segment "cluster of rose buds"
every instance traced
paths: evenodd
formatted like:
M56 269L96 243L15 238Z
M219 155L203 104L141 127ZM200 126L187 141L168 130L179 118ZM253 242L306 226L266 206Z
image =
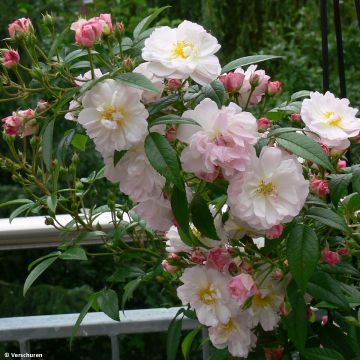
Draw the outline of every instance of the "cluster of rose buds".
M3 128L6 134L12 136L16 136L25 137L34 134L37 130L34 110L30 109L25 110L20 110L14 113L10 116L6 117L1 120L3 123Z

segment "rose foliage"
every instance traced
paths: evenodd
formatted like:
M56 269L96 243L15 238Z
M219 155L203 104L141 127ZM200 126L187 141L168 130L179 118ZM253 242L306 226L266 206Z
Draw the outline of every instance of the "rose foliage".
M210 358L219 359L231 357L248 358L287 359L296 352L304 359L354 359L360 357L359 222L360 198L360 174L359 155L352 150L352 144L359 142L360 120L347 99L338 99L331 93L300 91L274 105L283 85L260 69L258 63L279 57L268 55L250 56L237 59L222 67L216 55L220 49L218 41L200 25L184 20L177 28L151 27L155 19L165 8L161 8L140 22L129 37L123 23L113 23L110 13L76 21L66 30L73 31L74 43L70 48L62 46L62 35L55 32L53 18L47 14L43 20L54 40L51 49L43 48L30 19L21 18L9 25L8 49L2 49L1 102L22 101L26 108L13 107L2 121L3 139L10 151L0 155L0 167L24 188L27 198L13 200L1 206L19 204L9 220L21 215L46 214L46 223L60 230L64 238L58 249L32 263L24 288L24 294L36 279L56 261L87 260L88 256L108 256L114 262L114 273L104 280L104 288L93 294L74 327L74 335L88 309L100 310L119 321L119 307L123 308L142 282L161 281L166 292L176 294L184 306L170 325L167 358L175 359L180 341L179 322L185 316L199 319L200 326L189 333L182 342L183 357L189 359L193 342L202 327L207 327L211 344L216 348ZM92 236L103 240L103 253L91 254L81 245ZM102 156L103 168L89 168L83 161L85 151ZM99 203L97 192L103 182L108 190L106 203ZM114 290L116 282L126 282L119 306L119 294ZM69 214L72 220L65 225L57 218L60 213ZM89 172L86 177L79 174L79 167ZM100 219L107 219L108 227L100 226Z

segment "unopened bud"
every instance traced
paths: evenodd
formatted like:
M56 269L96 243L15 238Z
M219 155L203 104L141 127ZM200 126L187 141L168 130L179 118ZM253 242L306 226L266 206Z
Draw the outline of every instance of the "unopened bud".
M124 66L126 70L133 70L134 65L133 60L129 57L128 57L123 60L123 66Z
M54 27L55 22L53 16L52 16L48 13L44 14L43 13L42 20L43 22L45 26L46 26L50 29L53 29Z

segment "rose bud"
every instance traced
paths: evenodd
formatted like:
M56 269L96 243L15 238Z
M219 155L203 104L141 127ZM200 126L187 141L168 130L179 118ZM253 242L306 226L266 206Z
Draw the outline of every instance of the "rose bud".
M267 86L267 90L266 91L267 95L272 96L273 96L281 92L282 86L281 82L279 81L269 81Z
M340 257L338 253L331 251L328 249L324 249L322 253L322 258L328 265L332 266L337 264L341 262Z
M321 323L322 325L326 325L328 322L328 317L329 316L325 315L321 317L323 318L322 319Z
M344 247L343 247L339 249L338 248L337 253L342 256L347 255L348 255L350 251L349 250L348 248Z
M329 193L330 191L329 185L329 181L324 179L320 179L318 178L314 175L311 180L310 185L310 191L320 197L322 197Z
M95 18L90 20L80 19L76 22L72 23L70 29L75 31L75 39L76 43L85 47L90 48L94 46L95 42L97 42L101 37L103 29L103 21Z
M4 51L4 55L3 62L4 67L9 69L16 65L20 62L20 56L17 50L9 49Z
M258 126L258 130L261 131L265 131L271 126L271 122L268 118L264 117L261 117L257 122Z
M16 37L22 37L32 33L34 30L30 19L26 18L20 18L9 24L8 29L8 33L9 31L10 38L14 39Z
M267 230L266 231L266 238L272 240L272 239L276 239L280 237L282 233L284 228L282 224L277 224L279 225L274 225L274 226Z
M168 79L167 86L170 92L171 91L175 91L179 90L182 86L182 81L178 79L174 79L170 78L172 79Z
M339 158L337 165L337 170L339 171L347 167L347 162L344 160L340 160Z
M320 145L323 150L326 156L327 155L328 157L329 153L329 147L326 145L322 143L320 143Z
M11 136L15 136L20 135L21 129L23 122L23 118L19 116L14 112L13 111L13 115L2 119L3 124L3 128L6 134Z
M290 117L293 122L297 122L301 120L301 115L298 113L294 113L290 115Z
M174 127L170 127L170 128L166 130L166 137L169 142L174 142L176 139L177 129Z
M196 250L191 253L191 261L198 264L203 264L205 262L206 258L203 252L199 250Z
M50 104L46 101L42 99L39 99L37 103L37 110L42 111L46 109L49 105Z
M164 271L171 273L177 272L178 268L177 266L170 265L168 261L164 259L162 262L162 264Z
M277 271L276 269L273 275L273 278L276 280L281 280L283 278L283 274L281 270L277 269Z
M125 28L123 23L121 20L120 22L116 22L116 29L120 32L122 33L123 32Z
M218 79L223 83L224 87L227 92L234 92L238 90L239 90L243 83L245 76L245 74L239 73L229 72L228 74L220 75Z

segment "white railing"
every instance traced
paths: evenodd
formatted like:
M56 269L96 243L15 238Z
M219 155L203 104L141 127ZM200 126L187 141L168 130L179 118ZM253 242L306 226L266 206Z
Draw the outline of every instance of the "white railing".
M114 321L101 312L88 313L81 323L77 336L109 336L111 341L112 360L119 360L119 347L118 336L122 334L161 332L167 331L169 324L176 314L179 308L157 309L128 310L120 313L120 322ZM40 340L71 337L71 333L79 314L62 314L58 315L28 316L24 317L0 318L0 342L15 341L19 343L21 354L30 354L30 345L32 340ZM45 217L37 216L38 217L16 218L10 224L8 219L0 219L0 250L9 250L52 247L57 246L62 242L59 231L52 227L45 224ZM111 229L111 214L103 214L97 220L106 232ZM197 321L184 317L182 324L183 330L192 329L200 325ZM64 225L72 220L69 215L60 215L56 218ZM203 351L203 359L209 359L209 347L205 344ZM81 244L94 244L101 243L100 239L92 238ZM205 328L202 336L207 337Z

